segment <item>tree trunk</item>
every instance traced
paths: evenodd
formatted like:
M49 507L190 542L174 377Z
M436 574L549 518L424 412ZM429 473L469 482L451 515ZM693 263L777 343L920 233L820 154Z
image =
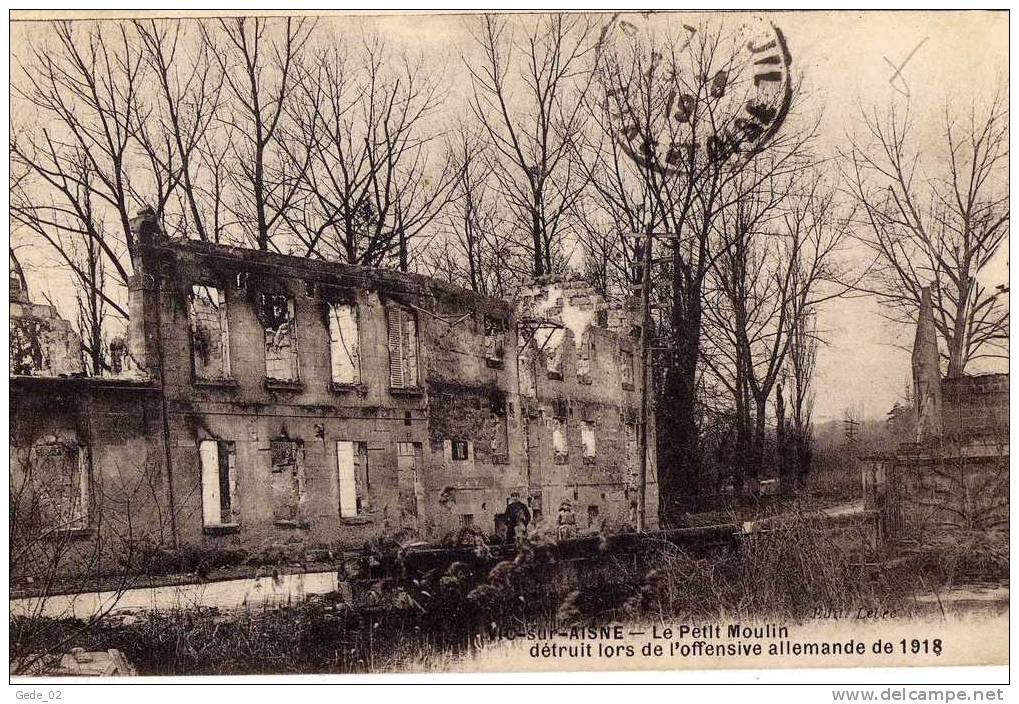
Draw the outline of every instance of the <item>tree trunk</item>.
M696 506L701 495L701 486L696 384L699 355L701 326L700 292L695 296L680 294L674 298L672 321L672 362L667 367L661 405L658 413L659 441L660 452L658 466L661 516L667 522L674 523L683 511ZM683 291L682 284L676 283L673 287Z
M969 293L970 280L966 272L961 272L957 292L958 302L953 323L952 339L947 341L949 349L949 363L947 373L949 378L957 378L964 374L966 359L966 331L969 306Z
M539 215L536 206L532 212L532 229L533 251L534 277L540 277L547 273L544 268L544 263L542 237Z
M743 483L748 471L748 465L750 453L751 435L750 429L751 425L749 393L747 387L745 375L740 367L737 371L735 400L736 422L736 438L732 463L732 497L737 499L741 496Z
M799 490L805 489L807 478L812 470L812 458L811 439L806 428L799 427L796 431L796 443L795 443L797 467L797 475L796 479Z
M780 490L783 496L791 496L794 492L794 483L795 479L790 460L790 445L785 416L785 404L782 384L777 384L775 396L776 410L776 450L775 455L778 468L778 474L780 482Z
M747 475L744 481L743 494L746 499L755 499L759 498L760 472L765 456L764 452L766 435L765 430L767 394L754 395L755 407L754 431Z
M263 168L262 156L260 152L255 155L255 163L253 183L254 198L255 202L257 223L257 230L256 237L258 250L268 250L268 246L269 238L266 211Z
M401 225L399 232L399 268L401 272L407 272L409 269L409 264L408 245L406 233L403 227Z

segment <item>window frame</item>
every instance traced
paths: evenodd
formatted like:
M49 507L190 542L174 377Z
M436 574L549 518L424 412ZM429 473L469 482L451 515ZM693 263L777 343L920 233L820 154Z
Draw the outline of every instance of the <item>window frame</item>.
M593 420L587 420L581 422L581 433L582 457L585 464L595 464L597 459L597 444L596 425Z
M196 281L192 283L188 295L188 311L190 360L193 381L198 384L230 383L234 381L231 359L229 308L227 292L227 287L215 282ZM195 292L197 288L213 289L219 292L219 311L221 343L221 357L220 364L223 373L219 376L207 376L200 374L195 356L195 338L197 330L197 321L195 315Z
M569 463L570 454L569 449L568 426L567 419L560 417L553 417L551 431L551 447L553 454L553 463L559 465ZM557 449L557 435L562 438L561 444L563 448L561 452Z
M362 519L373 513L371 506L371 467L369 461L368 443L364 441L342 439L335 441L337 489L336 501L337 515L341 520L354 519ZM349 449L350 461L350 477L345 477L340 465L341 459L346 452L341 453L341 445ZM363 464L364 483L359 482L358 463L358 457ZM345 493L344 488L348 486L348 478L350 491L347 497L350 501L344 502ZM353 512L345 512L345 508L349 509L352 503Z
M305 522L304 514L307 497L307 481L304 457L304 444L302 440L283 436L270 439L269 466L268 482L272 498L271 506L275 525L279 527L297 527ZM291 494L295 499L295 503L277 501L276 488L284 489L284 496ZM290 508L290 515L277 515L282 508ZM285 463L277 460L288 458Z
M46 489L53 481L38 475L39 448L60 447L62 456L73 454L74 469L68 485L72 487L76 498L70 505L73 510L67 521L60 520L59 524L46 524L46 535L72 535L89 533L94 529L93 520L93 483L91 455L87 447L76 441L53 440L35 443L31 448L30 462L32 475L31 480L32 489L37 501L43 497L48 500L53 498ZM67 502L61 497L60 508L64 508Z
M362 357L360 307L354 302L331 300L326 302L327 310L327 326L329 338L330 383L333 388L353 388L363 385L363 378L361 362ZM339 341L334 340L334 325L338 335L340 331L340 325L335 312L340 308L345 308L351 310L355 337L353 354L351 354L348 347L341 337ZM341 381L336 378L336 360L334 356L334 346L342 343L353 371L353 381Z
M450 439L450 458L452 461L465 462L470 460L470 451L471 445L470 441L464 440L456 440ZM462 447L462 456L457 456L458 454L457 449Z
M240 508L238 504L238 485L236 463L236 444L232 441L215 438L206 438L198 442L199 459L201 468L202 502L202 513L203 529L211 531L238 529L240 525ZM210 507L207 503L211 493L206 489L206 480L212 472L206 465L206 456L202 446L215 445L216 451L216 469L217 475L216 492L219 502L219 520L210 520ZM225 486L227 490L228 505L224 506L223 499L223 490ZM223 476L223 460L226 456L226 481ZM223 520L223 516L228 510L230 520Z
M544 360L545 374L547 379L558 381L564 381L566 364L565 363L567 338L563 327L556 327L548 331L541 349Z
M396 303L386 304L386 342L389 359L389 367L388 382L390 391L409 393L421 392L421 366L420 321L416 311L412 307ZM395 383L397 377L394 366L394 342L399 338L399 383ZM405 340L409 340L413 345L413 360L407 353L409 347L405 345ZM413 324L413 336L406 335L408 321ZM413 373L413 383L407 383L408 370ZM396 320L399 330L398 336L394 330L394 320Z
M504 318L489 314L485 314L483 319L484 333L485 361L487 365L494 368L502 368L505 362L507 338L507 324Z
M619 361L620 359L620 376L621 386L626 390L634 390L636 377L636 355L632 349L620 348Z
M301 375L300 352L296 298L288 292L262 291L258 293L258 319L263 331L263 338L262 345L264 362L263 369L267 385L288 386L300 386L302 382ZM263 316L266 297L283 298L287 303L293 350L293 376L289 378L273 376L269 374L269 360L267 338L269 329Z

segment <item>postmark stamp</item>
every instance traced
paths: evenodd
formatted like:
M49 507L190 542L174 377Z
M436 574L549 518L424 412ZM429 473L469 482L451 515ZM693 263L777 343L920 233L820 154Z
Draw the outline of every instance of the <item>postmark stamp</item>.
M663 30L661 21L650 22L655 13L617 14L603 27L598 46L599 77L604 91L604 110L621 149L641 167L664 173L678 172L685 165L729 160L742 161L757 152L776 135L788 114L792 100L791 54L781 28L758 17L733 29L707 28L681 23Z

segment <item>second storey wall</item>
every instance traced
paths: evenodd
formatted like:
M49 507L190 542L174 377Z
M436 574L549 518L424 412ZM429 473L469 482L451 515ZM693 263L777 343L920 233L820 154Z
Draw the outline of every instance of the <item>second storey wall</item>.
M146 310L146 337L162 347L148 357L161 365L171 421L175 481L184 540L219 546L278 544L350 548L378 538L441 540L469 525L493 534L509 501L521 500L550 522L562 501L573 501L584 525L632 524L635 504L634 477L637 409L631 336L599 326L593 313L577 340L571 328L558 341L563 368L556 379L547 373L548 361L533 338L525 351L515 311L505 302L488 299L418 276L357 268L192 242L163 242L149 250L141 265L159 285L143 290L159 302L134 307ZM338 384L332 375L335 334L329 323L330 304L340 302L356 312L358 383ZM267 347L277 339L266 333L265 293L279 297L295 324L291 327L298 363L290 380L277 378L281 366L267 363ZM413 321L413 373L404 368L406 385L393 375L395 309ZM194 336L196 286L221 307L202 311L207 323L223 317L224 342L221 346ZM217 379L198 355L228 349ZM209 505L222 502L222 525L209 525ZM209 487L209 462L221 468L222 487ZM596 305L594 297L574 292L564 304ZM583 456L591 437L597 437L597 457ZM554 446L564 441L571 451L558 459ZM356 514L348 485L357 476Z

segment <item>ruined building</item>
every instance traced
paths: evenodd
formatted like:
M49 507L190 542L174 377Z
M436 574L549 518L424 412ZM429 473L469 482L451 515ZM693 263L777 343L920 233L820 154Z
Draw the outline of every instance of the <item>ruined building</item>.
M110 544L252 550L273 546L289 554L356 549L371 541L442 543L469 527L497 540L509 501L528 505L534 531L554 524L561 505L568 501L581 529L623 529L633 524L638 496L639 355L635 354L639 321L631 308L610 306L582 282L544 282L523 290L515 306L420 276L164 237L151 215L143 214L133 223L138 232L129 297L130 323L127 344L112 344L114 376L82 377L73 335L52 309L12 297L12 356L18 351L11 381L12 473L33 510L23 509L19 519L37 535L72 537L81 555L100 541ZM646 496L650 526L657 524L657 483L651 462Z
M15 376L25 375L56 376L82 373L83 368L80 339L73 330L69 322L61 318L53 306L37 304L30 301L25 280L19 268L14 263L9 277L10 295L10 373Z
M956 531L1007 531L1009 506L1009 374L985 374L946 378L941 377L939 350L929 287L922 295L912 358L914 400L913 415L915 433L893 453L864 457L863 474L865 501L879 513L884 533L889 539L922 542L933 540Z

